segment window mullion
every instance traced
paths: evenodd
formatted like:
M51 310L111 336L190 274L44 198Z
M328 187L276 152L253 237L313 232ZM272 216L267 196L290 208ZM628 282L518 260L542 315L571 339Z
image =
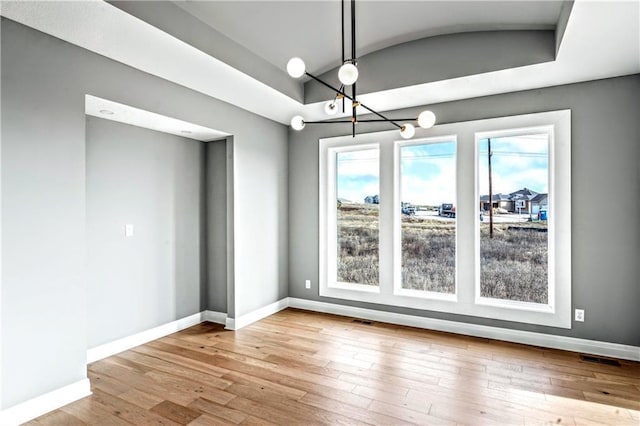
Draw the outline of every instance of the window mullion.
M476 184L475 173L475 146L474 133L469 131L460 131L457 136L457 144L456 195L458 204L456 238L456 292L458 303L470 305L474 303L476 268L475 250L476 244L476 228L478 220L475 191Z
M380 259L380 293L384 295L389 295L393 294L394 279L395 274L394 267L394 235L395 207L397 195L395 189L394 145L388 142L380 144L380 210L379 214L380 222L379 229L380 249L379 253Z

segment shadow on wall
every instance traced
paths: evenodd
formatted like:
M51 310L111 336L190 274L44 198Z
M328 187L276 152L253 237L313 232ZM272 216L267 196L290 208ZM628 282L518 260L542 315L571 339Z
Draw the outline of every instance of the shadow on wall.
M207 263L206 146L203 142L92 117L87 117L86 130L87 179L88 347L93 347L200 312L207 304Z

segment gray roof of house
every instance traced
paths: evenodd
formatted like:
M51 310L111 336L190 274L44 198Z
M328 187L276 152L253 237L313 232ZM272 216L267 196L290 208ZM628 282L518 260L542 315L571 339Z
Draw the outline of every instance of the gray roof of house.
M493 201L513 201L519 199L524 199L532 201L537 202L541 201L547 198L548 194L542 194L525 187L523 189L507 194L497 193L499 194L493 194ZM480 201L486 202L490 199L488 195L483 195L480 197Z
M537 194L533 199L532 197L531 201L534 202L538 203L547 199L548 198L548 194L539 193L541 194Z
M500 193L496 194L493 194L492 198L494 202L497 201L508 201L510 200L509 195ZM486 201L490 200L488 195L484 195L480 197L480 201Z
M509 195L512 200L525 198L526 199L530 200L534 198L538 193L526 187L522 189L511 193Z

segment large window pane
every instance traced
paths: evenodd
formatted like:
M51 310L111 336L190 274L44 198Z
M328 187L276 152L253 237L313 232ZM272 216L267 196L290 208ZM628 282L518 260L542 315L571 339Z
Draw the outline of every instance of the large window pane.
M548 304L548 232L547 219L554 213L549 210L549 147L548 134L534 134L530 135L484 139L479 142L479 183L480 195L479 206L484 218L480 228L480 296L490 298L544 304Z
M456 169L455 165L456 143L452 141L445 142L400 146L401 203L402 218L401 222L402 276L402 288L443 293L455 293L456 217L455 203L456 189Z
M337 281L347 283L361 284L379 286L379 149L369 149L348 152L338 152L336 161L337 227Z

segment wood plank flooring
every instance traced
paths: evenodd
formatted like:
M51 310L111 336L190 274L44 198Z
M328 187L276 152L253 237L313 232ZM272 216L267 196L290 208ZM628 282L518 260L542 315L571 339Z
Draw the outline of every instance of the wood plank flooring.
M94 394L30 422L34 425L131 424L188 425L249 425L372 424L376 425L419 424L520 425L543 424L589 425L593 424L640 425L640 363L621 361L619 366L585 362L575 353L378 323L366 324L356 322L351 318L288 309L236 332L224 330L220 324L204 323L89 365L88 372Z

